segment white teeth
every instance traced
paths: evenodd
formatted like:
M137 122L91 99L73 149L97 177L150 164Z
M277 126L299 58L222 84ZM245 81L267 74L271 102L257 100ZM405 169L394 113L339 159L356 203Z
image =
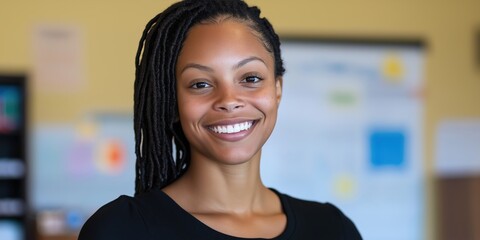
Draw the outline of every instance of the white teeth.
M252 121L248 121L248 122L234 124L232 125L214 126L210 127L210 129L216 133L221 133L219 134L227 133L229 134L234 133L238 133L238 132L247 130L250 128L251 128L253 122Z

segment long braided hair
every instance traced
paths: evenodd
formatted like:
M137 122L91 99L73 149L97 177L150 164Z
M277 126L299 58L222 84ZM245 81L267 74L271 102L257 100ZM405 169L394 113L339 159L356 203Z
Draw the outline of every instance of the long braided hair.
M266 18L260 17L260 10L256 7L250 7L241 0L183 0L172 5L149 21L142 35L137 52L135 62L136 68L134 90L134 121L136 164L135 195L155 189L162 188L181 176L188 169L190 162L190 147L179 122L176 97L176 87L175 68L178 56L189 29L196 24L216 22L220 17L226 17L246 23L259 37L267 50L273 55L275 62L275 77L282 76L285 70L280 54L280 41L272 26Z

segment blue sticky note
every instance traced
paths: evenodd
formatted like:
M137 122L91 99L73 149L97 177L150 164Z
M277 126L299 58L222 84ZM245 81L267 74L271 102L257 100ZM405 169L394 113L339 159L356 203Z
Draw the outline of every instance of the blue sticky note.
M369 136L370 154L370 160L371 166L376 167L403 167L405 164L405 141L406 141L404 132L400 131L394 131L376 130L371 132Z

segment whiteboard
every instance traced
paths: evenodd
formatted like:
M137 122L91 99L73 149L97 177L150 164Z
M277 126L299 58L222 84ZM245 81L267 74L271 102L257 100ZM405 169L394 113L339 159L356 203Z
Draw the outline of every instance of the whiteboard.
M286 68L283 84L283 95L276 128L263 150L262 163L262 177L266 185L296 197L323 202L330 202L337 206L354 221L365 240L407 240L422 239L424 235L424 197L425 188L422 153L423 91L424 50L421 45L409 44L380 44L290 41L282 42L282 53Z

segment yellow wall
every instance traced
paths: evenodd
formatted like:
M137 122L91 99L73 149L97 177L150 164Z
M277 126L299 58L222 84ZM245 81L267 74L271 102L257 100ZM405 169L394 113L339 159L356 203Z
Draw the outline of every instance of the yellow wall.
M480 1L476 0L445 1L423 0L386 1L382 0L347 1L329 0L320 1L308 0L250 0L249 3L259 5L281 35L354 37L365 38L397 38L418 39L424 41L427 47L425 115L425 153L428 181L428 238L432 239L434 212L432 171L433 161L433 149L436 125L444 118L459 117L480 117L480 64L475 62L475 36L480 30ZM21 72L30 72L32 65L32 44L31 37L34 26L40 23L65 23L79 26L84 36L86 78L84 87L73 93L52 93L31 89L31 115L33 123L48 121L67 121L79 119L88 110L113 110L131 112L132 106L134 67L134 56L139 38L145 24L149 19L173 1L135 0L70 1L50 0L37 1L19 0L3 0L0 4L0 71Z

